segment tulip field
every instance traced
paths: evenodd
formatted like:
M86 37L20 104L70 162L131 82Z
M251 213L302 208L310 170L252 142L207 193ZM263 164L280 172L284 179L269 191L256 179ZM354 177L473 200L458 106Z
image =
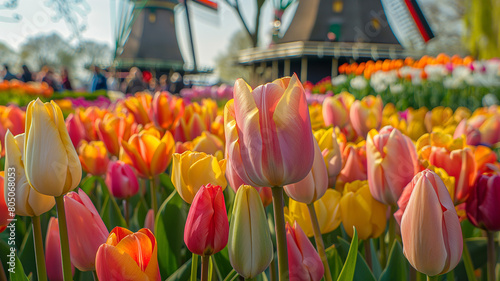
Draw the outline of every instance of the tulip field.
M50 280L211 281L248 280L268 281L303 280L318 281L461 280L500 281L499 249L500 211L500 107L495 104L500 97L500 60L481 61L441 55L437 57L340 65L339 76L315 84L301 83L296 74L253 87L240 78L231 86L186 89L178 96L165 92L142 92L115 100L100 97L92 100L81 98L34 97L27 106L11 104L0 106L1 169L0 224L0 280Z

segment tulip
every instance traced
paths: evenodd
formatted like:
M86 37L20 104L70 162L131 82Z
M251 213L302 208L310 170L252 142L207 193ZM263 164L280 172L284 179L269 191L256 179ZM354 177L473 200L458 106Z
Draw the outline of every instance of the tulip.
M157 92L154 96L152 103L152 117L156 125L161 128L168 130L174 124L183 116L184 110L185 105L183 99L174 96L167 92Z
M135 233L121 227L116 227L111 232L105 243L100 246L95 259L96 265L96 272L99 280L104 281L118 280L125 281L134 281L138 280L151 281L160 281L161 279L158 265L157 252L157 244L156 239L151 231L144 228Z
M40 193L29 184L26 178L23 157L25 134L20 134L15 137L8 130L5 139L5 148L6 152L5 163L5 172L9 178L11 173L15 173L14 177L14 186L9 186L9 181L4 181L4 192L5 198L11 197L12 191L15 193L15 213L20 216L38 216L50 210L55 204L54 198Z
M134 167L142 178L152 178L164 172L170 163L175 146L174 140L170 132L166 132L164 136L160 139L159 134L154 134L147 131L143 131L138 134L134 134L128 141L129 142L122 141L122 145L125 152L131 160Z
M47 276L50 281L63 281L63 276L61 256L60 239L59 233L58 218L51 217L48 224L46 237L45 244L45 257L47 268ZM74 274L74 267L72 264L72 274Z
M109 161L106 148L102 141L92 141L88 144L86 141L82 141L78 149L79 158L84 171L93 175L100 176L106 173Z
M184 236L185 244L192 253L202 256L208 256L216 253L222 250L227 244L228 238L229 226L224 199L223 191L220 186L216 186L208 184L201 187L194 197L185 225Z
M95 125L98 120L103 118L107 112L107 111L95 106L90 106L83 110L79 108L75 111L75 115L79 115L78 116L85 131L86 140L91 141L98 140L98 136Z
M85 139L86 137L85 129L79 118L79 115L77 114L70 113L66 119L65 123L69 135L74 147L77 148L79 145L80 141Z
M452 135L436 132L424 135L417 141L416 145L420 160L426 160L430 164L445 170L449 176L455 177L455 189L453 201L457 204L464 202L467 198L470 191L476 179L477 167L472 149L466 146L464 138L453 139Z
M139 190L139 183L137 177L135 173L131 167L125 163L121 161L116 161L109 164L106 176L106 184L110 192L114 197L122 199L127 199L135 195Z
M95 269L96 252L101 244L105 243L109 233L105 225L95 207L89 197L81 189L77 192L71 192L64 196L64 206L66 214L66 219L68 231L70 249L71 261L80 271L90 271Z
M314 132L314 135L321 151L327 168L328 178L328 186L333 187L340 172L342 168L342 153L339 147L336 134L332 128L327 130L321 129Z
M316 212L321 233L324 234L328 233L336 229L340 225L341 221L340 205L341 193L333 189L327 189L326 194L314 203L314 207ZM308 237L312 237L314 234L308 207L306 204L298 202L290 198L289 203L288 213L285 215L287 222L292 223L297 222Z
M470 195L466 202L466 210L469 221L475 226L488 231L500 231L500 205L497 203L500 202L500 175L496 174L484 174L479 176L470 193Z
M472 126L467 124L467 119L463 119L457 126L454 133L453 137L454 139L459 138L463 136L465 136L467 145L471 145L475 146L480 144L481 142L481 135L479 131L480 130L478 130Z
M6 203L5 198L7 196L3 196L4 192L4 171L3 171L1 172L0 173L0 233L4 231L9 223L8 219L12 218Z
M454 205L444 184L438 175L429 170L424 170L416 175L406 188L410 194L409 198L405 207L400 204L400 208L404 207L403 214L401 220L401 233L403 244L403 253L414 268L423 273L432 276L446 273L452 270L460 261L463 247L463 243L461 229L457 214Z
M134 117L135 121L139 124L145 125L151 122L149 114L152 101L151 95L138 93L134 96L131 96L124 100L124 105L127 109Z
M354 96L347 92L343 92L334 96L325 98L322 105L323 111L323 118L326 126L330 126L344 128L349 122L349 114L351 106L355 100Z
M2 111L0 116L3 124L5 128L9 130L15 135L24 133L25 125L25 113L22 109L15 105L9 105Z
M293 281L309 280L314 281L319 281L323 277L324 269L322 262L319 255L308 238L297 223L295 222L292 228L289 223L286 224L288 255L288 260L290 271L290 280Z
M236 172L245 182L254 186L282 186L300 181L310 172L314 158L314 146L310 120L304 90L296 75L290 78L283 78L267 84L260 86L253 90L241 79L236 81L234 91L234 99L226 103L224 115L226 133L226 154L233 161Z
M150 208L146 215L144 225L145 223L144 228L150 229L149 230L154 233L154 229L155 221L154 210Z
M336 188L341 191L345 183L352 182L357 180L361 180L363 181L367 179L367 162L366 155L365 142L363 141L356 145L349 143L347 144L343 151L343 160L344 166L341 171L339 175L337 184Z
M484 120L478 128L481 136L481 142L487 144L487 145L491 145L495 144L500 141L500 116L498 113L496 114L488 117Z
M257 276L267 268L273 259L273 246L265 213L261 200L256 190L252 187L247 185L242 185L236 194L229 232L228 247L229 260L233 268L243 277L247 279L253 278Z
M216 136L206 131L205 131L200 134L202 135L197 137L192 141L193 147L193 151L203 152L209 154L215 155L218 151L223 151L224 149L224 145L221 139L220 139Z
M350 120L353 127L357 134L362 137L366 137L366 136L371 129L379 129L381 125L382 119L383 104L382 100L379 96L375 97L370 95L365 97L361 100L354 101L350 109Z
M387 206L374 199L372 195L367 181L354 181L345 185L342 197L340 201L341 216L345 231L351 238L353 235L353 226L355 226L360 239L376 238L384 232L386 227L386 218Z
M118 156L120 151L120 145L121 141L128 141L136 125L133 121L132 115L122 116L118 116L108 113L101 119L97 120L96 125L96 129L100 140L103 141L110 154Z
M419 170L419 164L415 146L410 138L402 134L399 130L386 126L378 132L373 130L368 133L366 145L367 163L367 171L368 181L371 193L375 199L385 204L392 205L396 205L397 201L406 185L411 181L413 177Z
M443 127L441 128L447 127L450 123L454 122L453 114L453 110L452 109L448 107L438 106L427 112L424 120L426 128L428 132L432 132L434 128L439 127Z
M322 112L322 105L319 103L314 103L308 106L310 115L311 125L311 127L314 131L323 127L325 122L324 123Z
M215 185L221 186L223 191L227 185L227 182L225 178L225 169L226 161L224 160L219 161L213 156L200 152L187 151L181 154L174 153L173 157L172 172L171 180L177 191L183 200L190 204L192 203L195 196L199 189L204 185L209 183Z
M59 107L52 101L49 103L43 103L38 99L29 103L27 108L26 119L26 131L24 149L24 158L26 177L29 183L39 192L46 195L58 197L72 190L79 184L82 174L82 170L78 156L72 143L65 125L63 116Z
M309 204L313 203L324 195L328 187L328 176L324 159L321 151L316 141L314 141L314 160L312 168L308 175L303 179L299 182L284 186L284 189L288 196L297 201L304 203Z

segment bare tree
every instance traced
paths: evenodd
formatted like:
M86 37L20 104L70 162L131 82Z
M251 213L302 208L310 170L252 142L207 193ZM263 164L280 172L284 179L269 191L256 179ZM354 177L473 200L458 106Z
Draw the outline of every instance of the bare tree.
M249 26L249 22L247 22L243 16L241 6L240 8L239 0L225 0L225 3L229 5L238 15L239 18L242 23L245 30L250 37L251 38L252 46L255 47L258 45L259 37L259 30L261 13L262 7L264 4L266 0L255 0L256 7L255 22L255 27L253 31L250 30Z

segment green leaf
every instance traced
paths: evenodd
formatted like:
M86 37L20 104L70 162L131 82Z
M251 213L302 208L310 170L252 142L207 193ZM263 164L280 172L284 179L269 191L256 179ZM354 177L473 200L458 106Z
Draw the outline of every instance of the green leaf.
M403 254L401 245L397 240L393 245L388 258L388 262L386 267L379 279L380 281L401 280L406 280L409 278L408 273L408 264L406 259Z
M217 253L213 255L213 259L214 258L217 265L217 267L220 272L222 276L227 276L233 269L233 268L230 263L228 255L228 249L226 246L224 249Z
M12 270L8 269L9 275L11 281L28 281L28 279L24 272L24 270L22 264L16 254L15 261L15 266Z
M354 277L354 273L356 265L357 258L358 242L358 238L356 229L353 226L354 230L354 234L350 247L346 260L346 261L338 278L337 281L352 281Z
M189 280L190 275L191 259L190 259L185 263L171 275L165 280L168 281L180 281Z
M332 276L332 280L337 280L338 276L339 276L343 266L342 260L334 244L332 246L325 250L328 262L331 272Z
M157 214L155 222L155 234L157 241L159 252L158 258L160 270L162 276L169 276L176 271L180 262L182 245L184 244L183 239L184 228L187 215L183 208L184 201L177 194L177 192L173 192L162 204Z
M100 183L104 199L100 214L104 222L108 226L108 230L112 230L115 226L127 227L126 221L122 214L121 210L116 200L110 193L103 179L99 177L95 177L98 182Z
M369 239L370 243L371 251L372 271L376 279L378 279L380 276L382 272L382 268L376 251L374 245L374 239Z
M353 280L366 281L376 281L376 279L366 262L366 261L362 255L358 252L357 255L356 265L355 267ZM338 250L339 250L339 254L347 259L350 252L350 247L352 247L352 241L350 246L346 240L345 240L339 237L340 246ZM344 254L348 252L349 250L349 254Z

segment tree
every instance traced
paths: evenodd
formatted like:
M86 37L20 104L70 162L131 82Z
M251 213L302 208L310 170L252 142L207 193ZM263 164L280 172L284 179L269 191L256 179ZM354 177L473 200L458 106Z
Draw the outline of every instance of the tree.
M497 21L500 14L500 2L495 0L475 0L475 1L466 1L466 9L467 13L465 17L466 32L465 33L464 39L472 55L481 59L486 59L496 57L500 57L500 28Z
M239 4L239 0L225 0L225 4L226 3L233 9L234 9L243 25L244 28L246 32L249 36L253 47L257 47L259 39L259 33L260 19L262 7L264 4L266 0L255 0L256 5L256 9L257 11L255 15L255 26L254 31L251 31L249 27L249 23L244 19L242 12L242 10Z
M232 37L228 48L225 54L218 55L216 59L216 68L220 78L222 82L232 83L238 78L243 78L248 81L250 77L250 73L249 69L243 66L238 64L238 54L240 50L248 48L252 46L252 42L246 31L241 30L235 33Z
M56 33L54 33L47 35L42 35L30 38L20 47L20 58L28 64L32 69L39 69L43 66L47 65L55 68L59 68L63 66L69 68L73 67L75 53L72 47Z
M3 43L0 42L0 64L7 64L11 65L15 64L18 59L18 57L16 53L7 45Z

